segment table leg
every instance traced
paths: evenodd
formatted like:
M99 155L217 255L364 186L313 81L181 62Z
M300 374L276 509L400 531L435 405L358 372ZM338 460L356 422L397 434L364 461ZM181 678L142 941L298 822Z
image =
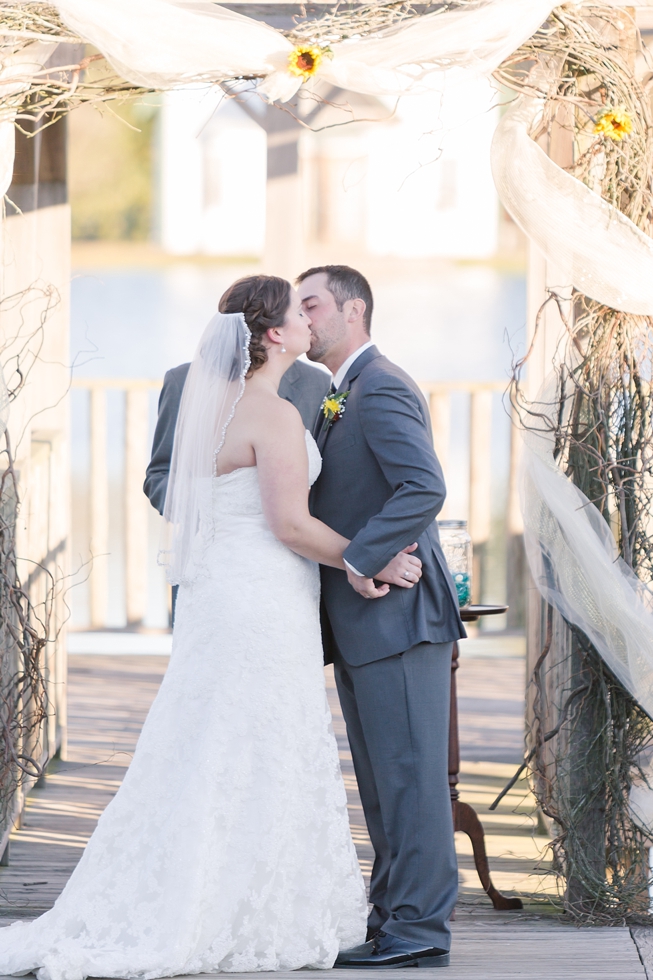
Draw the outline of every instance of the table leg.
M458 644L454 642L452 655L449 745L449 782L454 826L454 830L466 833L472 842L475 866L483 887L497 910L512 910L524 908L520 898L509 898L500 893L491 882L484 838L484 832L478 816L470 805L460 801L457 786L459 781L460 765L460 754L458 716L456 674L459 664L459 653Z

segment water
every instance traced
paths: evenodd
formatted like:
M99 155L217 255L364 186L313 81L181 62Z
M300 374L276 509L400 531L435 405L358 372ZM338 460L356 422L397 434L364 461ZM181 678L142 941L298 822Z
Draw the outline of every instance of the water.
M510 377L511 346L523 349L525 314L525 281L523 275L502 273L488 266L451 265L428 277L385 276L372 284L375 296L373 338L384 353L420 380L506 380ZM75 272L72 288L71 348L79 376L144 377L159 379L169 367L190 359L202 330L215 311L222 291L238 276L252 270L230 265L205 266L182 263L159 269L141 270L113 269Z
M485 265L444 265L429 275L408 272L404 262L394 274L369 275L375 296L373 338L383 352L419 381L501 381L507 384L514 352L523 353L525 322L525 280L522 275L504 273ZM254 270L234 265L180 263L153 269L77 269L72 282L71 351L76 377L162 378L167 369L191 358L201 332L217 308L220 295L235 278ZM109 626L124 626L122 563L123 398L115 391L108 399L110 500ZM84 391L72 392L73 554L77 566L88 559L88 404ZM447 475L451 517L467 516L468 444L468 402L464 395L453 395L450 470ZM497 515L495 539L501 539L508 459L509 423L499 394L493 402L493 510ZM146 626L159 627L167 625L167 602L163 580L155 559L158 536L158 516L152 512L150 523L150 585ZM485 601L501 601L505 596L503 551L490 548L490 572L483 596ZM88 617L88 594L82 571L71 595L73 626L84 627ZM151 397L150 428L152 433L156 415L156 397Z

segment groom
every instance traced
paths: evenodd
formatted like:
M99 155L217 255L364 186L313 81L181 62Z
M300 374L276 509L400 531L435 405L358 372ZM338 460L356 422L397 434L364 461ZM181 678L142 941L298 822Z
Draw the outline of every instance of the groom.
M366 820L375 853L370 892L369 942L338 955L336 968L448 966L450 943L449 919L457 896L457 872L447 768L452 643L465 635L454 588L442 553L435 519L445 500L445 484L433 447L428 408L414 380L383 356L369 339L373 300L369 284L360 273L346 266L331 265L307 270L298 279L299 296L310 318L313 339L308 358L326 365L333 374L333 402L317 419L314 434L323 457L322 472L311 493L311 513L352 541L344 553L348 573L321 565L323 635L327 660L333 663ZM393 556L417 541L423 578L412 588L391 587L388 595L368 601L375 592L374 578Z

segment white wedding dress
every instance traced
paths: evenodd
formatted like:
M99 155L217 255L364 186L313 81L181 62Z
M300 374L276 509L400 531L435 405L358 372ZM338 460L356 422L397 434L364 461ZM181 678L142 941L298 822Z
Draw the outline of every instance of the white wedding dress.
M319 579L317 566L291 552L272 535L264 518L256 468L244 468L206 482L202 524L193 549L194 583L179 590L171 663L144 725L133 760L118 793L103 813L77 867L53 909L32 923L16 923L0 930L0 975L35 970L40 980L80 980L87 977L151 978L208 972L272 971L331 967L339 949L364 941L367 911L364 887L349 829L345 794L325 691L318 615ZM311 483L322 465L316 445L307 433Z

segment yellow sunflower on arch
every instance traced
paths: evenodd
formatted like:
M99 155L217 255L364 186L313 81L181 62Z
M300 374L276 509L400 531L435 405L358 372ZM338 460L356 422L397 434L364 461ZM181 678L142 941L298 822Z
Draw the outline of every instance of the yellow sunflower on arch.
M600 116L594 127L594 133L606 136L614 141L621 141L633 131L633 123L631 117L624 108L618 107L605 110Z
M300 45L295 47L288 57L288 71L293 75L297 77L301 77L304 82L310 78L317 72L326 52L320 47L313 45Z

